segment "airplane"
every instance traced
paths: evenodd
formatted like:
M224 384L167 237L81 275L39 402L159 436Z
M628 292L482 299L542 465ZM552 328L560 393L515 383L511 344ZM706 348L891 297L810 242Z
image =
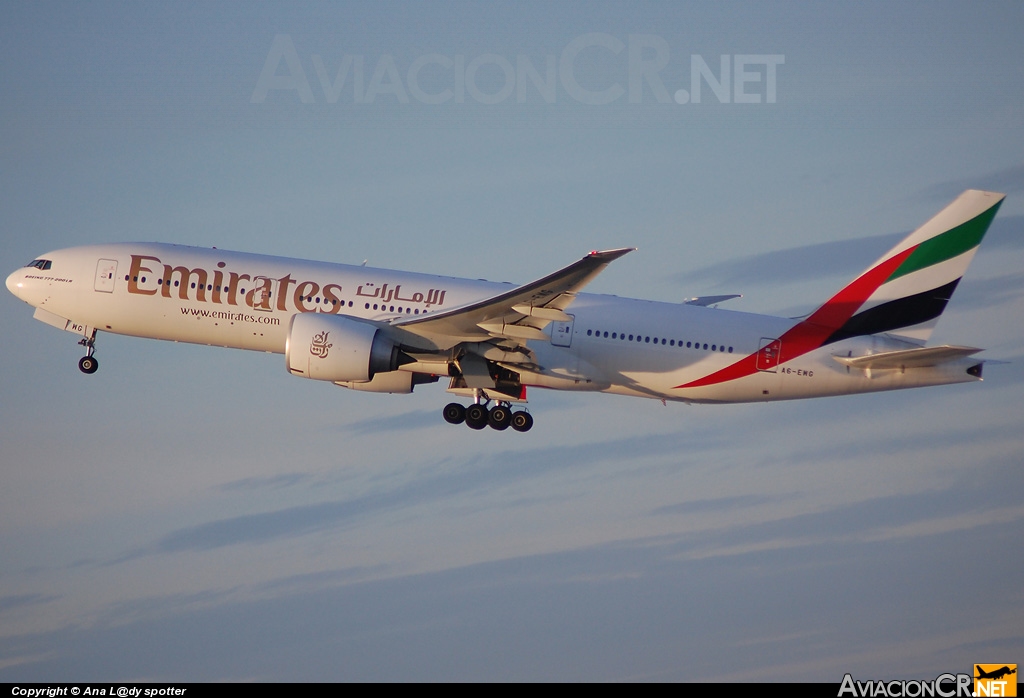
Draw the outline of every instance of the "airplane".
M975 668L978 673L974 678L979 679L992 679L996 680L1001 679L1008 675L1016 674L1016 668L1011 669L1010 667L1005 665L998 669L988 672L984 671L981 667L981 665L975 665Z
M472 403L452 402L442 409L446 422L482 429L529 431L534 419L524 408L528 388L599 392L689 403L763 402L889 390L981 380L983 361L973 357L981 348L925 345L1004 198L1004 194L969 189L805 318L774 317L711 307L737 296L704 296L675 304L580 292L613 261L634 248L600 250L531 283L516 285L160 243L121 243L70 248L44 254L6 278L7 289L35 308L34 318L79 336L85 351L78 368L87 375L97 371L96 337L101 332L284 354L286 369L295 376L368 392L411 393L416 386L448 379L448 392Z

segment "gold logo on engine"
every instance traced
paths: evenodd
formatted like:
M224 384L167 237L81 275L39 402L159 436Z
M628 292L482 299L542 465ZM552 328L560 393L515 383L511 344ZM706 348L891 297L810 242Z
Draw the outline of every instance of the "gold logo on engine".
M320 358L326 358L329 350L333 345L327 342L329 332L325 331L315 335L312 339L310 347L310 351L313 356Z

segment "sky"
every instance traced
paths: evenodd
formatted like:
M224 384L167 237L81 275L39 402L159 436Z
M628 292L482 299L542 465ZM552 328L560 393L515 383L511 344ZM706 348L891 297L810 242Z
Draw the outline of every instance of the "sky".
M476 432L442 422L443 385L420 386L409 396L363 394L288 376L280 356L101 334L98 374L81 375L75 337L33 320L31 308L5 292L0 305L0 681L347 681L351 680L810 681L923 678L1024 658L1021 471L1024 456L1024 201L1024 7L1019 3L38 3L5 3L0 10L0 248L5 274L53 249L112 241L161 241L520 283L543 276L594 249L637 246L592 283L590 291L673 302L707 294L742 293L728 308L793 316L808 312L966 188L1002 191L1008 197L930 341L985 347L983 383L763 405L687 406L624 397L531 391L532 432Z

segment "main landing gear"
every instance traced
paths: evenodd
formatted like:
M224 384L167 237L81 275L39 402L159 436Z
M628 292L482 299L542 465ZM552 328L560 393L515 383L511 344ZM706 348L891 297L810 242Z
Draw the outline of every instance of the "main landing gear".
M488 409L485 402L478 402L465 407L458 403L449 403L443 410L444 419L450 424L459 424L463 422L472 429L481 430L488 426L498 431L502 431L511 426L515 431L524 432L529 431L534 421L531 415L524 411L512 411L511 403L497 401L494 407Z
M95 342L96 332L94 329L92 333L88 338L84 338L77 343L86 347L87 354L78 361L78 366L81 371L86 374L94 374L98 369L98 360L93 355Z

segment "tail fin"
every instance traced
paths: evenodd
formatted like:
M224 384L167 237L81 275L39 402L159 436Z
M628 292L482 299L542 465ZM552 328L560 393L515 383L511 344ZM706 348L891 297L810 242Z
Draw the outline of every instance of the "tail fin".
M784 363L822 346L851 337L891 332L923 345L927 340L995 215L1005 195L969 189L930 220L906 238L804 320L793 326L772 344L779 346L778 363ZM681 388L702 387L750 375L761 369L759 350L714 373L676 387ZM900 359L904 365L934 362L937 357L947 359L958 352L975 352L971 347L943 347L936 350L910 350L899 357L892 354L866 360L863 365L870 368L873 362ZM980 378L981 369L979 364L967 370L970 375Z
M1005 196L998 193L968 190L893 248L810 316L806 322L833 330L823 343L827 344L855 336L891 332L921 344L925 343L964 273Z

